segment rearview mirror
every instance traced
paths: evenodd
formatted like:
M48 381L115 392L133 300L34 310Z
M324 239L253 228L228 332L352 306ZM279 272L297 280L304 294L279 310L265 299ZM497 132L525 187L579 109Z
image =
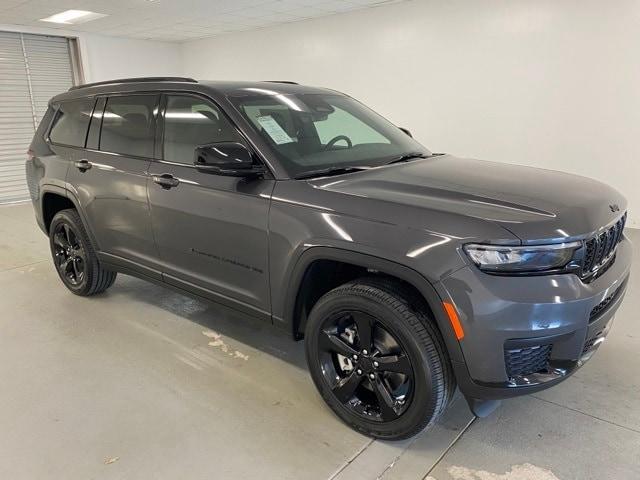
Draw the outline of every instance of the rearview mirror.
M407 135L412 138L413 138L412 133L407 128L401 127L397 127Z
M197 169L204 172L229 176L249 176L258 175L264 173L264 166L255 164L251 152L243 144L235 142L217 142L196 147L194 155L194 164Z

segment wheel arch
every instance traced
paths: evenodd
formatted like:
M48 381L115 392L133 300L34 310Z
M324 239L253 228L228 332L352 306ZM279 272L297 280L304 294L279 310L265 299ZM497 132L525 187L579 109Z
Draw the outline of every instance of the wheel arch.
M295 339L303 338L307 318L307 314L320 296L336 286L350 280L366 275L381 276L397 280L406 285L419 295L421 299L431 311L437 328L444 339L448 352L452 360L462 359L462 352L443 309L441 299L431 282L420 273L407 266L383 258L333 247L311 247L301 254L293 268L286 293L284 316L285 324L290 326ZM342 270L336 277L330 279L319 288L316 282L326 280L332 266L340 266Z
M41 198L42 226L47 236L51 222L56 213L67 208L74 208L78 213L85 229L91 241L98 251L99 249L96 240L78 200L73 193L69 190L56 185L43 185L41 192Z
M43 191L41 200L42 218L44 230L48 235L53 218L59 211L72 208L77 208L75 204L69 199L64 190L51 188Z

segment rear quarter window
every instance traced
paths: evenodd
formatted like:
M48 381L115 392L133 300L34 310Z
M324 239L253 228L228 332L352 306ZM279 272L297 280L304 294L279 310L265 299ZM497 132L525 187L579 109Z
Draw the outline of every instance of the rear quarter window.
M49 134L49 139L56 144L80 147L84 147L88 127L93 107L94 99L80 99L62 102L59 104L52 127Z
M36 136L40 139L44 139L48 130L55 113L54 107L49 106L46 111L41 120L38 126L37 132Z

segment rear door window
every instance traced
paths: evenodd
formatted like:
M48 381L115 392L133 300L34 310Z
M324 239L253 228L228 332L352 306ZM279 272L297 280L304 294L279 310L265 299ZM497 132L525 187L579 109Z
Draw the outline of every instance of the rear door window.
M49 136L50 140L55 144L65 145L79 147L84 147L87 130L93 107L94 99L79 99L62 102L59 105Z
M159 96L154 95L109 96L103 115L99 150L126 155L151 158L154 151L155 119L157 113Z

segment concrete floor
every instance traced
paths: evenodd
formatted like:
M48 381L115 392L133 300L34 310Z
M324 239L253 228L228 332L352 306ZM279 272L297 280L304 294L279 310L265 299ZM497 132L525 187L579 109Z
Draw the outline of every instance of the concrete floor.
M565 480L640 479L640 324L633 312L640 307L637 261L627 296L608 340L587 366L560 386L534 396L509 400L489 418L474 420L461 397L457 399L439 424L413 439L394 443L373 441L348 429L326 408L314 388L305 368L303 346L263 324L253 322L230 310L197 301L123 274L106 294L86 300L66 292L50 263L47 240L34 223L31 205L0 206L0 479L174 479L178 478L309 479ZM640 244L640 231L629 234Z

